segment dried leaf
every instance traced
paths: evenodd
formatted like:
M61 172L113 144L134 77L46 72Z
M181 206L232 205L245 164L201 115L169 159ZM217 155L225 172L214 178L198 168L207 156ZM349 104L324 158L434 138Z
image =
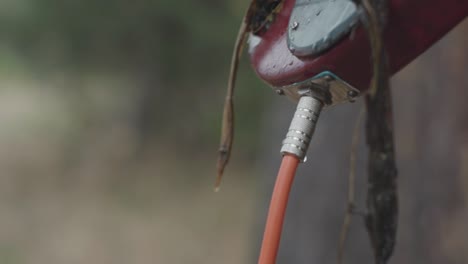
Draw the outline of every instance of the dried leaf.
M243 20L238 33L231 61L230 72L225 100L223 115L220 146L218 151L217 172L217 176L215 184L215 191L218 191L220 185L224 170L229 160L231 152L234 134L234 109L233 98L237 72L239 62L248 32L247 21L247 14Z

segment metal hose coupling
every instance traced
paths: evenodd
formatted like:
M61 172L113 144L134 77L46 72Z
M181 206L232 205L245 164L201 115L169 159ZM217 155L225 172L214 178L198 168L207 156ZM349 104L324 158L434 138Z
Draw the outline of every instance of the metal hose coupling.
M300 160L304 161L305 159L308 147L313 135L323 105L322 101L310 96L302 96L299 101L296 111L292 120L288 131L286 137L283 141L281 151L284 154L288 153L297 156Z

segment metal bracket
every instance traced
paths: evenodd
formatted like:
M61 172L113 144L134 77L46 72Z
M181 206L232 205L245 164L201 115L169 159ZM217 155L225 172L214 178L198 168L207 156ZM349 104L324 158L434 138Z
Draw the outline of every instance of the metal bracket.
M301 97L305 95L310 95L322 101L326 107L333 106L340 103L347 102L353 102L358 95L359 97L360 91L350 85L331 72L325 71L307 80L278 88L276 90L278 94L283 94L295 102L298 102Z

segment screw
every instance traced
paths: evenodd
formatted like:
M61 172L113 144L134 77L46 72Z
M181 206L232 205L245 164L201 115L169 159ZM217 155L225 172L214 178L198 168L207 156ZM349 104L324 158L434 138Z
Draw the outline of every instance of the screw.
M293 30L297 30L298 26L299 28L299 23L296 21L294 21L291 26L292 31Z
M355 101L355 97L359 96L358 95L358 92L354 90L349 90L347 93L348 99L350 102L354 102Z
M284 90L282 89L276 89L275 92L279 95L284 95Z
M324 76L324 79L328 82L330 82L334 80L332 76L328 75Z

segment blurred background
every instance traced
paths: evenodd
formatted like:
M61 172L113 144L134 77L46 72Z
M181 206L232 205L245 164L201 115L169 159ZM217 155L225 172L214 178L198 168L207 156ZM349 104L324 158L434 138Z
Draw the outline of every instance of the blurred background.
M236 97L236 135L233 156L220 193L212 192L222 107L232 48L247 2L199 0L177 2L166 0L109 1L1 0L0 5L0 263L101 263L255 263L269 196L279 160L278 148L295 106L283 98L279 98L256 77L245 58L241 64ZM394 263L468 263L468 233L465 224L468 217L468 109L465 102L468 97L468 24L467 20L394 78L397 153L400 171L401 209L399 237ZM280 263L334 263L339 230L346 204L345 195L350 143L354 124L361 101L329 110L324 114L306 164L302 168L294 189L285 229L285 237L280 254ZM347 250L347 262L358 263L370 260L367 238L360 219L355 219ZM362 207L365 191L365 146L361 144L358 165Z

